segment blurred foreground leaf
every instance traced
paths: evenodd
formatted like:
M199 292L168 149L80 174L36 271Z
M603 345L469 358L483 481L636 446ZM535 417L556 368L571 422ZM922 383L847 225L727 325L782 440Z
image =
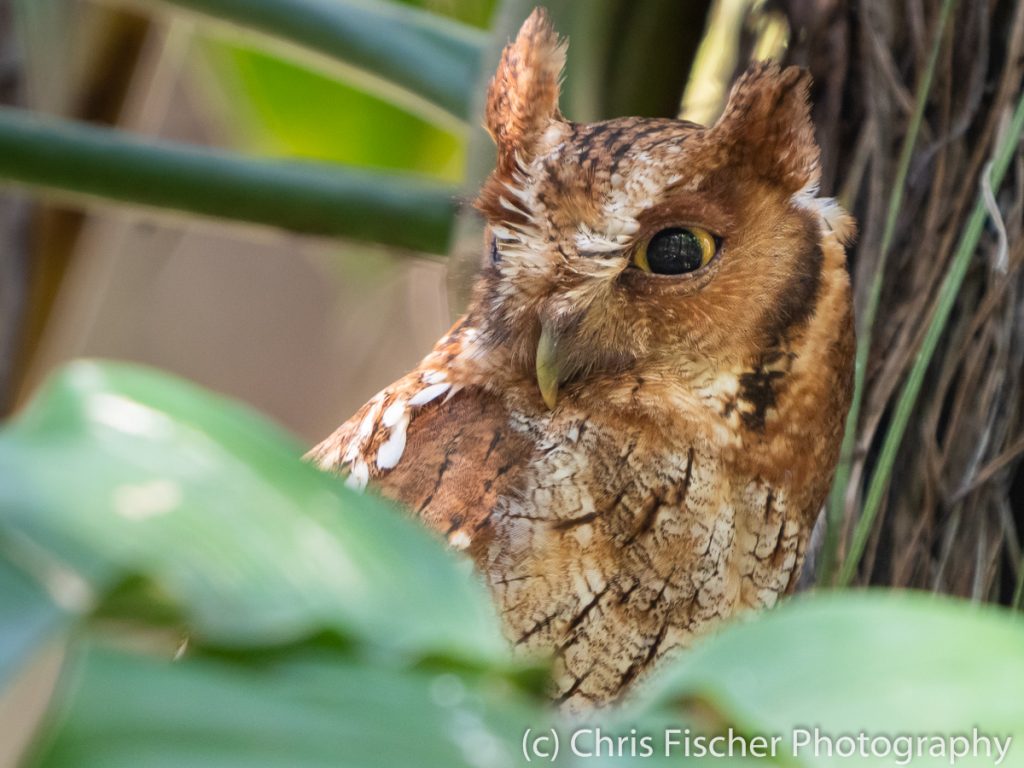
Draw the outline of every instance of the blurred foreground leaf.
M469 564L457 564L424 530L377 500L352 493L338 480L300 461L301 448L249 410L168 376L126 365L79 362L51 380L23 415L0 435L0 541L34 556L36 574L54 590L71 583L65 572L76 574L100 598L132 577L140 577L182 613L199 641L229 647L256 647L295 641L325 632L414 659L435 655L472 664L503 664L506 652L487 594L469 574Z
M220 128L238 148L250 154L278 157L303 158L362 167L426 174L454 184L462 182L464 159L463 142L456 136L368 92L360 90L282 56L205 33L199 36L205 65L196 71L204 85L199 90L220 104L231 103L230 113L210 108L211 116L219 118Z
M974 727L1002 738L1012 734L1016 743L1002 766L1024 766L1024 633L1024 621L1009 611L913 593L879 593L834 593L799 599L708 639L663 672L644 693L645 704L630 714L638 720L672 714L710 713L718 726L731 725L743 733L782 734L788 743L794 727L817 728L834 736L861 731L882 735L970 734ZM850 758L821 755L805 764L819 766L851 765ZM851 761L857 765L892 766L894 757ZM912 765L949 765L949 759L925 756ZM956 765L993 765L993 758L961 759Z
M53 602L49 594L35 581L0 556L0 691L28 660L29 661L51 635L68 620L69 616Z
M407 95L434 105L464 121L470 117L473 93L476 86L486 34L473 28L438 15L389 0L379 0L372 4L355 0L167 0L173 4L212 16L294 43L352 66L377 78L374 91L387 97L390 87L401 89Z
M327 768L397 768L416 765L424 768L499 767L516 765L522 730L532 722L528 708L503 681L445 673L413 671L338 658L315 650L297 649L279 658L260 662L201 657L172 662L92 646L73 661L58 720L33 762L54 768L105 768L235 766L253 768L320 766Z
M693 736L726 733L783 738L779 753L759 765L893 765L895 756L831 756L822 748L792 756L793 729L816 727L833 739L846 734L889 737L970 734L973 729L1018 742L1001 766L1024 765L1024 622L1010 612L914 594L869 593L812 595L733 624L662 668L625 706L570 720L524 694L520 675L530 670L512 661L479 582L432 537L378 501L349 493L339 481L298 460L299 446L250 411L167 376L133 366L81 362L54 378L19 419L0 433L0 555L0 613L0 675L8 676L69 616L63 609L125 619L129 623L92 622L75 634L56 702L36 751L36 764L52 766L399 766L501 768L523 764L520 751L525 728L560 733L559 765L748 765L754 761L664 752L664 730L690 728ZM151 647L147 630L165 628L169 619L190 641L178 662L110 646ZM597 725L605 735L628 738L623 756L573 754L571 738L580 728L592 728L575 743L584 753L596 748ZM632 731L655 738L650 757L628 747ZM923 755L913 765L949 765L949 756ZM993 765L992 757L957 759L957 766Z

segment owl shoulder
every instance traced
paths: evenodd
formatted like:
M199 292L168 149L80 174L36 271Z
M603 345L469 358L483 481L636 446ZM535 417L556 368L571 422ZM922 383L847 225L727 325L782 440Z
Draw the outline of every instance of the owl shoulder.
M479 385L456 387L441 372L429 369L414 371L376 395L347 422L306 456L325 470L343 473L349 486L360 491L369 484L384 497L394 500L443 536L456 549L480 548L489 540L490 516L499 498L515 489L534 449L534 441L511 425L503 399Z

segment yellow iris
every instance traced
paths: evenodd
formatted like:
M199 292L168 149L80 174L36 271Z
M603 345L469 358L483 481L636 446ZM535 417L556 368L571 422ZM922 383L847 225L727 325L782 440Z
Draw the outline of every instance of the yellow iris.
M633 264L647 273L671 275L692 272L706 265L713 257L717 249L716 239L706 230L698 227L664 229L655 234L652 238L634 253Z

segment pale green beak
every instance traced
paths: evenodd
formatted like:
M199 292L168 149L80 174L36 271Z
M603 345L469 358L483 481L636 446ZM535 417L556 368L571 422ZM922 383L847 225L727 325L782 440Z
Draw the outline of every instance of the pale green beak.
M558 342L558 337L547 324L543 324L541 334L536 353L536 376L542 397L549 409L554 409L557 399L561 373L557 346Z

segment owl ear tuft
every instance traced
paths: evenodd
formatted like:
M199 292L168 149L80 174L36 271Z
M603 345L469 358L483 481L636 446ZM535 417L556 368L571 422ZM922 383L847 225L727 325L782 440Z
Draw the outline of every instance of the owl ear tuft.
M524 161L532 159L535 144L552 120L562 120L558 105L561 76L566 56L566 44L559 39L545 10L538 6L524 22L515 40L504 48L496 73L489 86L484 124L498 147L498 173L509 174L515 169L517 156Z
M793 65L782 70L775 62L758 62L753 64L733 86L724 112L710 131L716 143L727 148L730 163L748 169L779 184L790 194L817 183L819 175L819 149L815 139L808 98L811 77L807 70Z

